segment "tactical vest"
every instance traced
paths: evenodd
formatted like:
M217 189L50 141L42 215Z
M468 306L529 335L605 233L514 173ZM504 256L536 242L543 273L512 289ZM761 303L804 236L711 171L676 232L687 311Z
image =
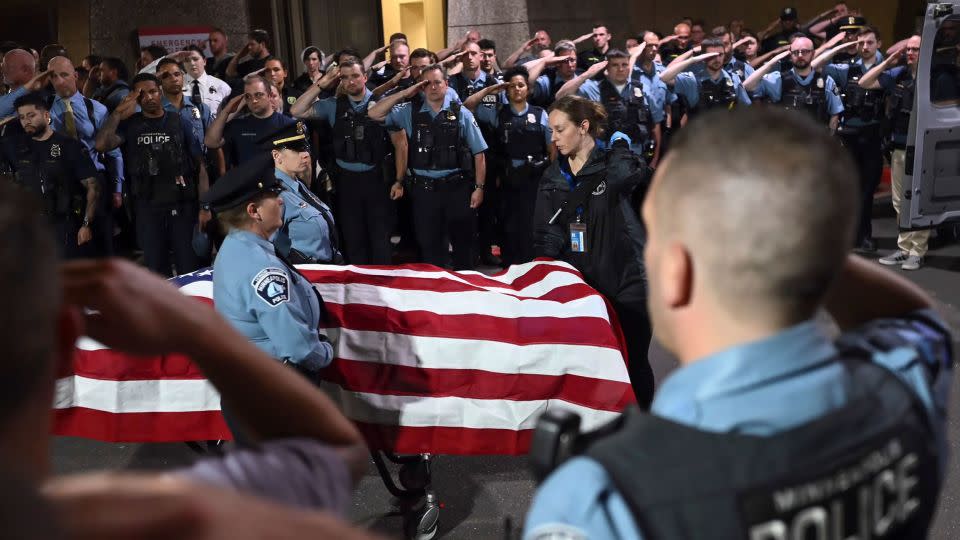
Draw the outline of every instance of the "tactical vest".
M726 71L732 75L736 75L739 79L741 83L746 80L746 65L744 61L736 59L734 59L725 67Z
M497 83L491 77L487 76L480 87L473 86L462 73L458 73L449 78L449 85L458 95L462 101L464 101L481 89Z
M895 80L895 89L891 92L886 114L892 125L892 132L895 137L906 138L909 132L910 119L914 104L915 81L908 67L902 70Z
M124 155L129 161L128 169L132 180L133 195L141 202L153 205L164 205L197 199L197 187L193 175L185 174L186 169L184 165L186 158L183 137L182 121L178 112L165 112L159 132L155 131L154 124L141 115L135 116L127 130L127 150ZM178 184L176 178L182 175L185 185Z
M624 99L617 89L608 79L604 78L599 84L601 101L608 115L608 130L609 134L619 131L629 136L635 145L646 146L653 128L652 116L642 89L642 85L636 84L628 84L628 98Z
M844 112L842 118L841 130L853 131L857 128L849 129L847 124L850 119L857 119L864 123L874 123L879 121L884 103L884 92L880 90L866 90L859 85L859 81L865 73L862 64L853 63L849 65L846 84L842 90L841 96L844 106Z
M547 151L544 126L539 122L544 109L529 104L527 114L517 117L509 105L503 105L498 114L498 126L496 130L496 140L501 154L512 160L522 160L530 164L542 163L547 157Z
M720 108L731 110L736 107L737 101L736 89L733 80L727 77L722 77L721 81L715 82L708 77L699 82L699 88L698 101L696 105L692 107L684 99L683 101L688 115L692 116L704 111L716 108Z
M849 377L850 403L824 416L778 434L766 437L702 431L631 409L621 418L615 434L598 440L586 453L604 467L629 507L639 529L647 538L743 538L769 540L800 538L834 539L861 538L924 539L934 513L940 484L935 438L926 413L916 394L891 372L864 359L847 357L838 361Z
M41 209L44 215L56 218L61 218L71 215L79 215L84 206L84 195L68 169L62 157L59 143L54 142L49 153L41 159L37 159L27 136L22 136L15 145L16 165L15 182L21 187L37 195L41 201Z
M817 73L809 86L803 86L798 82L792 70L781 72L781 98L780 105L789 110L805 111L818 120L825 122L829 120L829 116L827 108L826 83L826 77Z
M413 123L413 140L409 147L409 166L414 169L431 170L460 169L465 172L472 170L473 158L468 147L461 140L459 125L461 103L451 101L448 110L442 110L434 117L427 111L421 111L424 102L419 95L411 103L411 111Z
M376 165L382 162L387 153L386 131L381 124L373 121L368 117L366 110L356 112L347 95L337 98L335 122L333 127L334 153L336 157L346 162Z

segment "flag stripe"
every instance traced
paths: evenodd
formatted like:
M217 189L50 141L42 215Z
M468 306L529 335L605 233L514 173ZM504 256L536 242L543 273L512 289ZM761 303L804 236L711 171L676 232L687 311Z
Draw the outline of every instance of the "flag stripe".
M55 410L55 434L63 436L83 437L108 442L171 442L221 440L229 440L233 438L226 426L220 411L197 411L166 413L158 412L117 414L111 412L79 407Z
M55 408L81 407L116 413L152 413L157 412L168 413L219 410L220 397L218 393L207 380L145 380L119 381L95 379L79 376L57 379Z

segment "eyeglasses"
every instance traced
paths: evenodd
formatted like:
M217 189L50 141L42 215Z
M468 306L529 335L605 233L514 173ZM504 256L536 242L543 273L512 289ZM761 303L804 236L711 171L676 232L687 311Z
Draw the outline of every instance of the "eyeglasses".
M174 71L172 72L166 72L162 73L159 77L164 80L170 78L171 76L176 77L182 77L182 72L178 71Z
M257 92L253 94L248 93L243 96L249 101L258 101L263 99L267 97L267 94L263 92Z
M810 54L811 54L815 51L812 49L801 49L799 50L791 50L790 53L793 56L800 56Z

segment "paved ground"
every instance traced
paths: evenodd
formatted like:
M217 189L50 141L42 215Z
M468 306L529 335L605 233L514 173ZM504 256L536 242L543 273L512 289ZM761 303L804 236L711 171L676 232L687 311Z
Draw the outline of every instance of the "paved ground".
M440 457L435 466L434 479L442 504L440 537L450 539L477 539L504 538L508 519L515 531L521 522L524 511L529 505L535 485L527 471L525 459L498 457L464 458ZM58 473L102 469L143 468L165 468L188 463L195 457L183 444L133 444L117 445L70 438L58 438L54 446L54 464ZM960 326L960 246L954 245L931 252L923 269L906 275L932 293L942 304L944 314L955 329ZM392 501L372 468L358 488L350 519L391 535L400 535L402 519L391 512ZM931 538L946 539L960 538L960 470L957 459L952 459L950 474L941 498L939 512ZM895 224L883 205L879 205L874 234L880 239L881 254L894 248ZM950 409L950 441L955 453L960 450L960 405L956 387ZM661 379L675 367L675 362L663 351L655 348L650 355L657 375Z

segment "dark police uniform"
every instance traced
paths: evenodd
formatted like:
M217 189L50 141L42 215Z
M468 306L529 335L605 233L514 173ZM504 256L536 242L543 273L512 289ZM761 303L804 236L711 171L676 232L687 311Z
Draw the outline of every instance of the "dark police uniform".
M38 141L25 134L14 137L12 145L14 154L13 165L15 183L36 195L39 199L41 211L54 227L56 243L61 255L66 259L91 256L91 242L81 246L76 245L78 232L83 223L86 204L86 188L81 180L90 179L97 181L97 172L85 148L76 140L55 131L47 140Z
M691 118L704 111L716 108L731 110L738 106L751 105L752 101L738 77L725 70L721 70L718 79L714 80L710 78L709 74L705 69L698 73L684 72L677 75L672 88L683 105L685 111Z
M565 531L570 539L587 534L592 538L748 538L776 540L791 538L925 538L947 463L945 419L953 363L950 332L932 310L922 310L902 318L875 320L833 342L825 329L812 319L770 337L722 351L681 368L661 385L649 416L629 412L613 428L614 433L592 444L585 456L569 460L542 484L528 515L525 539L561 538L549 535Z
M860 175L861 197L861 211L855 246L872 248L871 210L873 205L873 195L881 180L883 166L881 121L885 105L885 95L883 90L867 90L859 86L859 80L872 66L865 66L861 57L852 62L841 64L830 64L823 71L835 80L841 92L844 109L838 130L838 135L845 147L849 150L857 165Z
M606 54L596 49L592 49L587 51L583 51L577 54L577 68L582 71L585 71L593 65L598 63L606 59ZM594 76L593 80L600 82L606 76L601 72Z
M361 101L354 101L346 95L316 102L313 106L315 116L330 126L333 132L333 147L337 168L335 173L337 204L343 236L346 259L350 264L372 264L385 265L391 263L390 233L393 222L393 208L389 196L389 187L394 181L385 174L385 159L392 154L392 147L385 128L367 117L367 110L373 104L371 90L366 90Z
M577 69L570 79L562 79L555 68L551 68L546 70L544 74L540 75L533 84L530 102L547 109L555 100L555 96L562 86L583 72Z
M481 126L485 126L495 134L491 141L489 154L497 155L496 161L499 165L500 189L504 235L502 246L502 262L506 265L525 263L533 260L533 217L539 183L543 173L550 163L548 150L552 135L546 111L538 106L527 105L519 113L509 104L497 104L493 107L478 107L476 116Z
M583 274L584 280L611 301L617 313L627 341L630 379L638 401L648 405L653 393L653 375L647 360L651 331L646 309L646 287L642 256L646 231L631 201L638 189L645 195L649 171L638 156L629 150L629 143L622 134L613 134L613 146L608 151L599 143L576 176L571 173L567 158L562 156L549 166L540 183L534 219L534 254L538 257L548 257L568 262Z
M199 259L192 247L192 239L198 220L198 176L197 161L203 158L202 142L192 123L184 121L180 113L165 111L161 118L148 118L141 113L136 113L118 126L117 134L123 142L132 192L137 208L137 237L144 254L144 265L162 275L170 275L171 268L169 254L172 249L177 274L189 273L199 268Z
M803 111L817 120L826 124L832 116L841 114L844 110L843 104L840 98L840 91L832 77L812 71L805 77L800 77L792 67L789 71L771 73L764 76L758 89L758 96L789 110Z
M284 224L273 239L279 253L295 264L343 264L335 222L330 208L315 195L298 179L276 168L274 175L285 189L281 194L284 204ZM269 134L258 143L267 151L288 149L297 152L309 151L305 128L301 121Z
M249 159L262 153L258 142L271 133L282 127L295 124L296 120L279 112L275 112L271 116L260 119L251 114L233 119L225 125L223 136L224 142L224 149L227 155L228 168L235 167Z
M283 114L290 116L290 109L300 96L302 95L303 91L292 85L285 84L280 94L283 108Z
M453 265L455 269L471 269L474 263L473 245L476 229L477 211L470 208L470 199L475 188L474 155L487 151L487 145L472 114L447 94L440 111L435 112L420 94L411 102L395 106L388 115L386 122L388 129L405 129L409 140L409 167L412 173L406 188L412 199L414 228L423 257L427 263L442 267L447 263L447 235L453 247Z

